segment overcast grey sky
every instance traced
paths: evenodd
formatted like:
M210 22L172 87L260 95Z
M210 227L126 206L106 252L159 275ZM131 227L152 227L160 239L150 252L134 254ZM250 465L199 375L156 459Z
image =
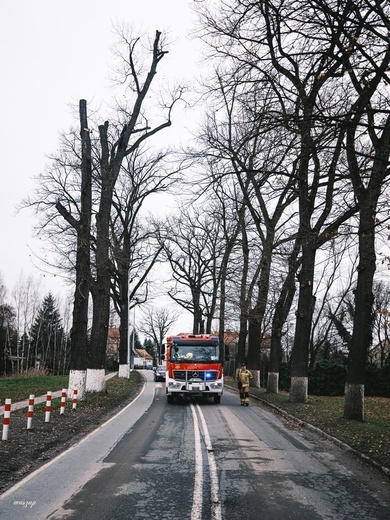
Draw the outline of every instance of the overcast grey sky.
M1 165L0 216L1 241L0 272L7 290L11 291L16 281L31 274L41 279L45 286L56 294L61 282L35 268L35 254L40 254L38 241L33 239L33 217L27 210L15 215L15 208L34 186L33 177L39 174L48 162L45 157L56 150L59 134L75 123L70 106L77 105L81 97L98 106L101 101L110 102L109 81L110 48L117 39L112 26L119 23L131 24L136 29L153 37L156 30L168 31L170 41L169 54L161 63L170 78L193 75L197 58L193 42L187 37L193 28L192 0L68 0L64 2L57 0L17 0L1 2L0 8L1 124L0 131Z

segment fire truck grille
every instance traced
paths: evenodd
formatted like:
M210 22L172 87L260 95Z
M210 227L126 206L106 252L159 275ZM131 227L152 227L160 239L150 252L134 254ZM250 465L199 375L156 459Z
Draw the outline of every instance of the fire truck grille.
M207 382L213 381L217 380L218 376L218 371L212 370L189 371L179 370L174 370L173 375L174 379L178 381L199 381L199 380Z

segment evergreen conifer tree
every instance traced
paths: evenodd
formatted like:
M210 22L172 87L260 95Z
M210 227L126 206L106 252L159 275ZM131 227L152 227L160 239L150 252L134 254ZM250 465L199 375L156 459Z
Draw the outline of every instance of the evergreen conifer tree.
M65 372L67 344L67 339L63 329L62 320L53 295L50 292L44 299L31 330L31 346L36 365L48 370L53 373L60 373Z

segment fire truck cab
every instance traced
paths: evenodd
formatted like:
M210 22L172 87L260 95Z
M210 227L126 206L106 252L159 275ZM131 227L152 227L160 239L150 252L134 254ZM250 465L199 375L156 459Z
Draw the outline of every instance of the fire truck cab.
M175 336L168 336L165 351L166 369L166 392L168 403L172 403L174 397L195 396L213 397L215 403L220 403L223 392L223 366L218 337L210 335L196 335L185 333L181 333Z

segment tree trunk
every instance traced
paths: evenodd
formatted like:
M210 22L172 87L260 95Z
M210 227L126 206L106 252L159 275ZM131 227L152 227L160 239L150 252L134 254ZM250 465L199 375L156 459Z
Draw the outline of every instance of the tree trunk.
M357 283L355 293L355 310L353 331L350 348L347 369L344 410L344 418L363 421L364 417L364 391L365 369L368 355L368 351L372 341L373 311L374 296L372 290L374 275L376 268L375 241L375 206L365 202L360 213L359 238L359 262Z
M248 273L249 269L249 247L247 234L245 224L245 206L243 206L241 218L242 253L243 260L242 273L240 283L240 324L238 340L237 357L237 366L239 367L245 362L246 350L246 343L248 332L248 310L249 308L247 290Z
M99 209L96 219L96 253L95 257L96 267L96 279L91 287L93 300L93 313L90 352L88 361L89 377L87 381L87 391L100 392L105 392L105 380L102 376L105 364L108 332L110 315L110 300L111 266L109 255L109 234L113 192L122 159L114 161L114 165L110 164L109 155L108 130L108 122L99 127L100 141L102 150L101 167L101 185Z
M272 322L271 335L270 356L267 385L267 392L274 393L278 393L279 375L279 366L281 359L281 346L282 330L290 311L296 290L295 278L298 264L298 256L300 249L298 239L296 241L288 262L288 272L283 284L278 300L276 304Z
M103 393L106 391L105 376L105 368L99 369L95 369L87 368L86 387L86 392L97 393Z
M355 195L359 203L359 261L357 283L355 293L355 308L354 323L347 368L344 410L344 418L363 421L364 417L364 391L365 369L369 348L372 342L373 312L374 297L373 292L373 281L376 268L375 235L378 202L383 189L385 180L389 173L390 135L390 116L387 116L386 123L382 126L383 130L380 139L372 130L369 134L375 154L369 177L369 182L365 186L362 180L362 172L356 151L356 126L350 125L347 134L347 154L349 167ZM385 57L381 65L382 70L387 70L390 60L390 51L387 45ZM360 97L361 106L367 108L367 95L363 92ZM358 109L354 121L360 123ZM382 74L378 68L378 80L382 80ZM368 107L371 112L371 103Z
M246 343L248 332L248 318L247 313L245 309L241 309L240 314L240 326L238 338L237 357L237 366L241 366L241 364L245 362L246 350Z
M99 133L101 149L100 168L100 181L101 185L99 209L96 219L96 279L92 287L93 303L94 301L89 367L93 373L90 384L95 392L105 392L105 380L102 376L104 370L110 313L110 300L111 266L109 255L110 226L113 192L124 158L136 150L146 138L171 125L170 119L148 132L148 128L129 146L130 139L133 135L141 113L144 100L151 86L153 79L157 72L158 64L165 54L160 45L161 32L156 31L152 53L153 58L143 86L141 86L134 67L130 67L137 86L137 93L132 112L130 114L128 120L123 126L115 146L110 142L112 137L108 135L108 121L99 126ZM129 49L130 55L134 49Z
M221 276L220 295L220 303L219 326L219 333L220 355L223 362L227 356L225 350L225 320L226 298L226 284L227 268L227 264L223 264L223 272Z
M204 332L204 325L202 313L200 306L200 296L201 292L199 289L195 288L193 291L194 312L193 315L193 334L203 334Z
M274 242L274 232L269 231L263 245L263 249L260 263L261 265L258 286L258 294L256 304L250 315L248 342L248 368L254 370L260 370L261 364L261 355L262 328L269 290L269 282L271 269L272 255L272 249Z
M254 387L255 388L260 388L261 386L261 375L260 370L251 370L253 377L251 381L250 382L250 386Z
M129 338L129 281L128 270L122 269L118 274L118 283L120 296L119 300L120 336L118 352L119 360L119 377L126 378L130 378L130 361ZM126 263L129 267L129 255L128 253Z
M87 114L87 104L85 100L81 100L79 104L82 149L81 172L81 185L80 218L77 227L76 277L73 312L73 322L70 336L71 350L71 360L68 390L68 398L72 398L74 389L78 390L78 399L83 400L85 393L87 358L87 349L88 309L91 273L90 268L90 247L92 196L91 183L92 179L91 166L91 145Z
M254 310L252 310L251 315L249 320L248 337L248 351L247 364L249 369L254 370L260 370L260 347L261 329L261 325L258 321Z
M100 275L98 282L94 282L93 293L93 317L91 337L91 341L88 364L87 392L105 392L105 384L104 369L105 363L109 323L110 311L110 296L109 289L105 289L105 280L109 285L110 279L105 275Z
M364 384L351 383L346 382L345 386L344 409L344 418L352 420L363 421L364 417Z
M292 355L291 378L290 401L304 403L308 401L308 369L309 347L313 311L314 307L313 284L316 251L314 237L308 231L304 240L306 242L302 248L302 268L299 277L299 285L300 289L296 314L296 324Z

